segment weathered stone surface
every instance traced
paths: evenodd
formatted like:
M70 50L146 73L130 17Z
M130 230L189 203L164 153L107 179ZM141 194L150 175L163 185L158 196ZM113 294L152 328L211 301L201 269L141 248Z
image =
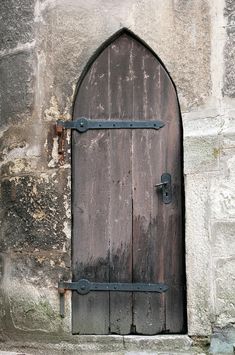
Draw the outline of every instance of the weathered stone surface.
M53 249L41 252L37 251L33 252L25 248L25 252L17 252L17 251L1 254L1 258L4 264L4 271L0 283L0 304L2 305L0 315L0 322L3 333L8 332L12 332L17 339L17 334L21 331L26 331L25 336L30 338L29 333L33 331L33 335L36 330L40 339L40 332L58 334L70 331L70 324L71 314L69 298L70 294L66 292L65 299L65 318L61 319L59 311L59 295L57 290L58 280L63 279L70 279L70 255L63 251L53 251Z
M234 65L235 51L235 25L234 27L234 33L230 33L227 40L224 51L225 59L225 70L224 87L223 91L224 95L226 95L230 97L235 98L235 83L234 85L235 79L235 69Z
M169 1L143 0L137 1L131 0L123 2L117 1L79 1L79 5L75 0L64 1L58 0L53 9L44 7L41 13L42 20L40 28L40 36L41 40L40 49L44 54L41 61L42 84L44 89L40 100L43 105L44 119L56 119L61 115L68 118L71 113L72 101L77 82L87 62L100 45L121 28L126 27L138 35L153 48L163 61L173 77L179 92L181 104L181 109L186 110L193 106L201 105L210 94L211 87L210 78L210 17L207 2L203 0L186 2L182 1L173 2Z
M219 173L211 178L210 189L209 196L210 200L211 218L216 219L222 219L229 220L230 218L234 218L235 214L235 154L234 156L235 148L231 149L226 149L221 152L221 159L220 163L222 168L223 168L223 172Z
M69 194L67 176L67 172L63 169L58 172L54 172L50 174L43 173L40 177L34 176L28 176L16 177L2 181L2 193L3 211L0 243L2 251L10 249L23 250L62 250L68 246L70 235L70 228L67 219L69 208Z
M34 99L34 67L35 63L33 54L24 52L0 58L0 75L1 79L0 96L0 105L1 125L5 125L9 122L13 123L16 122L20 122L20 119L27 119L32 116Z
M56 252L52 249L47 251L38 251L30 252L26 247L24 252L14 252L3 254L4 258L4 269L2 281L5 284L12 280L12 282L19 282L28 285L32 284L34 286L43 287L43 288L52 286L57 287L58 281L62 279L66 280L70 279L70 254L62 250Z
M228 118L224 127L222 131L222 148L230 148L234 147L235 149L235 113L234 111L234 116Z
M227 34L227 38L226 43L224 49L225 73L224 78L224 83L223 94L233 98L235 97L235 60L234 62L235 54L235 6L233 0L225 0L225 6L224 13L227 20L227 29L226 27Z
M41 172L45 172L49 169L57 168L62 166L64 168L69 161L69 136L68 131L65 131L64 141L63 145L64 149L64 154L59 154L59 139L55 129L55 122L49 122L45 124L37 123L31 123L24 125L11 126L6 130L5 130L0 138L0 155L1 177L3 178L11 176L16 176L24 174L29 174L33 171Z
M218 170L219 166L219 157L220 153L219 138L218 136L208 136L204 135L202 136L197 136L185 137L184 146L184 172L187 174L193 173L208 172Z
M208 197L209 191L209 184L207 176L202 174L198 174L196 175L187 175L185 180L186 188L186 246L186 259L187 281L187 294L188 316L188 331L189 335L208 335L211 331L211 327L210 320L213 313L211 307L211 299L212 295L211 284L211 275L210 246L208 223L209 223Z
M39 160L42 154L42 150L43 140L42 142L43 131L42 127L38 127L37 131L33 125L20 125L16 126L11 126L6 130L5 130L0 138L0 152L1 178L8 177L14 175L18 175L32 172L32 170L37 170L39 167Z
M210 354L234 354L235 334L235 330L234 326L230 325L225 326L227 327L222 328L216 327L212 336L211 341L210 350Z
M52 342L48 343L41 341L36 343L32 342L30 343L21 339L17 342L12 341L4 343L1 348L5 350L16 350L38 355L38 354L47 355L58 355L69 354L74 355L78 354L91 355L97 354L108 355L179 355L194 355L198 354L202 355L206 355L206 350L199 347L189 347L191 348L186 350L177 347L179 344L179 340L177 335L165 336L165 343L168 344L171 342L171 347L168 351L164 345L157 350L153 350L150 345L154 345L157 341L155 335L152 340L152 344L149 343L150 347L144 349L140 349L138 345L142 337L137 337L133 341L133 350L126 350L123 336L117 336L113 335L105 336L99 336L93 335L91 336L76 336L70 337L70 341L64 341L64 338L60 336ZM176 341L176 348L174 346L174 337ZM159 338L159 345L161 341ZM44 335L44 340L46 336Z
M97 335L89 336L65 336L61 335L53 339L51 336L51 341L47 342L43 341L46 337L46 333L44 333L44 337L42 336L39 342L31 341L30 343L26 336L24 343L21 338L18 342L6 343L4 345L4 349L12 349L23 350L27 349L30 354L55 355L72 354L70 355L83 354L89 355L100 354L111 354L122 355L126 354L124 347L123 341L123 337L121 336L110 335L106 336L95 336Z
M188 174L218 171L219 167L221 152L221 139L220 137L222 130L226 135L228 127L223 131L223 127L225 126L225 121L224 117L214 110L209 109L203 113L204 112L191 112L183 115L184 141L184 173Z
M1 35L0 42L0 51L4 51L10 48L16 47L20 44L24 44L33 40L34 38L34 9L36 0L1 0L0 9L0 31Z
M226 324L234 324L235 320L235 278L234 274L235 266L235 252L233 256L229 257L219 258L215 260L215 275L216 297L216 312L217 316L216 323L217 325L226 326ZM235 326L234 331L235 333Z
M225 0L225 5L224 12L225 16L230 16L235 10L235 4L233 0Z
M139 34L146 42L150 44L163 61L170 73L176 85L182 111L187 111L204 103L211 92L210 63L210 53L211 49L210 36L210 13L208 1L190 1L180 0L172 2L158 2L157 7L155 1L153 0L150 8L149 1L143 1L135 14L137 18L136 24L132 27L138 29ZM151 12L151 20L146 16L142 17L143 11L147 11ZM154 36L152 33L152 25L154 28ZM167 18L167 23L163 20Z
M6 299L4 303L5 315L1 320L5 327L5 329L9 329L17 331L34 331L51 333L52 332L56 332L60 333L62 330L62 326L66 327L63 320L59 314L59 309L58 294L54 291L49 290L42 287L39 289L29 284L23 282L17 286L11 285L8 290L5 286ZM15 279L10 279L12 283Z
M189 350L192 345L192 340L186 335L173 335L141 336L136 336L130 335L132 336L124 336L124 343L125 349L130 351L134 349L143 350L154 351L152 350L159 351L169 351L173 349L177 352L178 351L182 351Z
M227 257L232 255L235 254L235 222L233 221L212 221L211 233L212 245L212 255L218 257Z
M197 111L190 111L182 114L184 134L185 137L192 136L198 137L203 136L215 136L219 135L222 131L225 124L225 120L223 116L218 111L216 108L209 108L211 107L205 109Z

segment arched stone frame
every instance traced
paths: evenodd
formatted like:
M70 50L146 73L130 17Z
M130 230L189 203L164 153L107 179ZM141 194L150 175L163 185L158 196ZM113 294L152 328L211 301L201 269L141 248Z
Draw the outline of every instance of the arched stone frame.
M205 177L199 175L195 176L190 174L190 162L191 156L184 153L184 166L186 166L186 171L184 168L185 194L185 230L186 270L187 292L187 309L188 331L188 335L203 335L211 333L211 319L210 314L212 314L211 285L211 269L210 248L208 238L209 230L203 226L205 220L208 185ZM124 31L128 31L149 48L161 58L161 54L155 48L151 49L141 37L141 39L135 34L123 27L108 39L104 38L103 44L97 43L97 49L94 42L92 46L94 53L87 62L84 60L83 70L80 72L77 89L81 79L92 62L97 53L102 50L111 39L114 38ZM172 78L180 99L181 96L180 87L177 87L177 82L174 78L174 69L169 74ZM183 129L184 133L183 147L185 152L185 146L187 147L187 141L185 145L185 132ZM166 58L164 58L164 65L168 67ZM198 219L194 219L195 213L199 214ZM181 121L184 127L184 114ZM73 97L75 97L77 92L75 89ZM200 256L200 263L196 260ZM202 279L205 281L202 288ZM71 317L67 319L70 321ZM209 275L207 271L209 269Z

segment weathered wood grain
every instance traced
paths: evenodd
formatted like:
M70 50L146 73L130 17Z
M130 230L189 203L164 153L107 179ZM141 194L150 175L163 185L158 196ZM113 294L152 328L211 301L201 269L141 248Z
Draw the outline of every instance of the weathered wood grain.
M109 172L110 168L109 163L109 131L89 131L85 134L73 133L72 169L73 209L73 243L72 247L73 269L73 280L77 281L81 278L85 278L91 281L109 281L109 211L110 205ZM94 62L83 81L78 93L74 113L74 117L83 116L93 118L98 118L108 111L108 71L107 73L108 61L107 50L101 54L99 61ZM106 292L92 292L85 296L79 295L73 291L72 310L73 333L80 334L107 334L109 331L109 294Z
M135 282L164 282L164 272L163 227L160 221L163 217L163 212L154 185L161 180L161 175L165 168L163 156L162 137L164 127L157 132L148 130L138 131L133 131L133 245L133 273ZM159 110L160 92L160 66L158 62L144 47L135 41L135 48L134 73L135 77L133 90L134 110L134 116L138 119L158 119L162 120ZM164 296L160 294L144 293L135 293L133 306L134 318L134 323L136 328L136 332L140 334L153 334L160 333L164 330L165 322Z
M132 130L110 130L110 167L111 189L111 201L109 218L110 230L110 282L132 282L132 193L131 144ZM109 66L109 92L110 108L109 117L112 119L133 119L132 110L132 97L130 94L132 90L132 83L130 79L130 67L132 59L132 43L127 37L117 39L109 48L110 59ZM118 334L127 334L131 332L132 316L132 293L124 292L111 293L110 294L110 332Z

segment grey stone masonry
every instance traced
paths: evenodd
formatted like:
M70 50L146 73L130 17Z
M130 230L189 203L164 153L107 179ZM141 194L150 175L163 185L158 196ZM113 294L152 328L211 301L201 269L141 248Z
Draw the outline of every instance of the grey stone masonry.
M224 56L225 64L224 91L223 89L224 94L230 97L235 98L235 2L232 0L225 0L225 6L224 13L227 20L227 24L226 29L227 37L224 50L225 58Z
M9 50L19 48L23 45L34 41L35 37L35 8L36 0L1 0L0 25L0 31L1 35L0 40L0 54L8 53Z
M55 123L58 119L71 120L78 80L91 57L107 39L122 28L128 28L148 44L164 63L176 87L181 111L184 136L185 229L188 334L196 343L198 339L212 339L210 353L229 353L233 347L235 328L235 248L234 244L235 236L235 0L229 0L56 0L0 0L0 164L1 190L0 213L0 344L5 346L2 350L12 350L8 347L9 338L16 345L28 344L30 350L30 344L36 344L39 339L54 345L53 351L92 351L107 352L111 349L95 338L91 339L71 335L71 293L65 292L65 318L60 318L57 282L61 279L70 280L72 275L71 262L71 186L70 133L65 133L63 151L59 151L59 141L55 129ZM138 350L144 353L153 345L152 351L169 353L174 350L184 353L191 352L191 339L185 335L175 335L171 341L166 336L155 341L147 337L138 337ZM112 336L112 350L133 354L134 338ZM195 352L203 353L208 350L208 344Z

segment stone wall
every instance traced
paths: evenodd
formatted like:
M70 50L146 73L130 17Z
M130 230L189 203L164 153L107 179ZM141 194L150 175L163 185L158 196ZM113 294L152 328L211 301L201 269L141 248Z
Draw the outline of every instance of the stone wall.
M0 42L0 72L1 80L0 97L1 119L1 218L2 222L0 242L1 254L0 261L1 289L0 330L4 333L25 331L29 333L70 334L70 295L66 299L66 316L63 320L59 315L59 301L56 286L59 278L70 279L70 245L71 237L70 214L70 138L67 132L64 157L58 154L58 140L54 130L54 123L59 118L71 120L72 107L77 81L88 60L103 42L121 28L127 27L148 44L162 60L175 83L179 97L184 129L184 163L186 203L186 254L188 330L189 335L201 335L220 334L219 329L231 329L235 322L234 247L235 225L235 60L235 0L111 0L2 0L0 6L0 29L2 34Z

